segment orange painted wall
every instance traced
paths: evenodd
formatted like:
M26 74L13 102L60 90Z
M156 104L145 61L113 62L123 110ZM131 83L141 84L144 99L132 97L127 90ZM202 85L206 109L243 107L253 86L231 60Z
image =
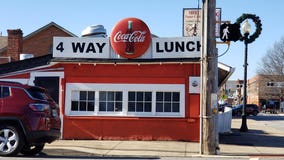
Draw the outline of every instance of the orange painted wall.
M117 139L146 140L174 140L199 141L199 104L200 98L199 94L189 94L189 76L200 76L200 69L199 64L134 64L79 64L61 64L65 71L65 76L64 83L101 83L150 84L185 84L185 118L181 118L137 117L113 117L91 116L64 116L63 124L63 139Z

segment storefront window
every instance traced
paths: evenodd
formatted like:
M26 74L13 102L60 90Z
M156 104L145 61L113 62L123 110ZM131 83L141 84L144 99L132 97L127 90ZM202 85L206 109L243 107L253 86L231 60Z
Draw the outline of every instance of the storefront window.
M122 110L122 92L118 91L115 92L111 91L100 91L99 94L99 111L102 112L121 112Z
M178 92L156 92L156 112L179 112L180 110L180 93Z
M130 91L132 92L128 92L128 111L131 112L151 112L152 110L152 92L136 92Z
M71 111L94 111L95 107L95 92L93 91L72 91L72 98L71 107Z
M185 117L185 92L184 85L176 84L111 84L71 83L67 84L66 93L70 93L66 95L66 115L75 116L123 116L146 117Z

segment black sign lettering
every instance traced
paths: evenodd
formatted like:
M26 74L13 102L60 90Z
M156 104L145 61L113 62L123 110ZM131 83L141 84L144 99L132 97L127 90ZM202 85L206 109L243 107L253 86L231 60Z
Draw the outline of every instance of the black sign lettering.
M85 47L85 43L76 43L72 42L72 48L74 53L77 53L79 49L80 54L81 53L83 52Z
M165 42L165 51L168 52L172 52L174 47L174 46L173 42L169 42L170 44L170 45L169 47L168 42Z
M103 49L106 44L107 43L101 43L103 44L97 43L95 44L97 45L99 49L99 53L102 53Z
M176 52L184 52L185 51L184 42L178 43L180 42L175 42L176 45L174 46L176 46L175 49Z
M102 53L103 51L104 46L105 48L106 43L87 43L83 42L83 43L76 42L72 42L72 49L74 53Z
M87 53L91 52L96 53L95 47L93 43L89 43L87 49L86 48L86 53Z
M197 41L197 51L200 51L201 46L200 41Z
M191 49L190 45L194 45L194 42L193 41L189 41L188 43L187 41L186 47L188 51L194 51L195 49L193 46Z
M164 51L162 50L161 50L159 46L159 42L156 42L156 52L158 53L162 53Z

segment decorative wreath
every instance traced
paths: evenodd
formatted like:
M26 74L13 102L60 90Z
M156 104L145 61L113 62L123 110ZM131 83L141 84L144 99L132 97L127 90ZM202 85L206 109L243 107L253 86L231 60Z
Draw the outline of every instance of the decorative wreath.
M252 19L252 20L255 24L256 28L255 32L251 35L249 37L246 41L246 43L251 43L257 38L258 38L261 33L262 29L262 26L261 21L258 16L257 16L253 14L244 14L236 20L236 24L240 25L244 20L248 19ZM244 39L244 37L243 37L239 40L243 41Z

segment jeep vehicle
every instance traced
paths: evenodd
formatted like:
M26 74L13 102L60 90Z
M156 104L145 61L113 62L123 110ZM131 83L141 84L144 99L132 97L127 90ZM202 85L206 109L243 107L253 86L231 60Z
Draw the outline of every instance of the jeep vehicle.
M59 109L58 105L54 102L45 89L39 87L33 86L24 85L20 83L14 82L10 82L0 81L0 156L14 156L21 153L25 155L34 155L42 151L44 147L45 143L50 143L61 137L59 136L62 134L60 133L61 123L59 115Z

